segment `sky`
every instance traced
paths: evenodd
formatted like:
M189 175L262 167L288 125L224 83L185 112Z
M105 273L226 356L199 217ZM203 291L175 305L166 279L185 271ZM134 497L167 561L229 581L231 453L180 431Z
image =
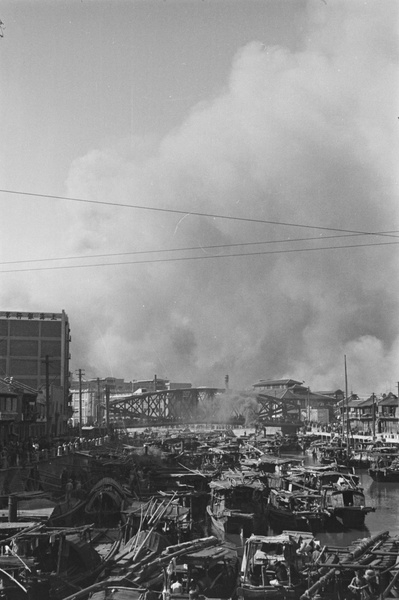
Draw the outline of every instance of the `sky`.
M198 385L224 387L227 374L231 389L246 390L260 379L294 378L315 390L345 389L344 362L346 357L349 390L362 395L397 391L399 378L398 165L399 100L398 95L398 1L390 0L112 0L1 0L0 77L0 112L2 127L0 150L0 310L68 313L71 330L71 372L82 369L86 377L117 377L129 380L161 378Z

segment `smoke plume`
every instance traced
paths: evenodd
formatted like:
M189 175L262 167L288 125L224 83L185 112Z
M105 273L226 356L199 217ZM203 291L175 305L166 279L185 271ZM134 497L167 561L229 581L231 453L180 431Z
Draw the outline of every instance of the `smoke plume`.
M74 161L69 174L67 192L73 197L159 208L162 212L98 205L75 205L70 227L70 253L91 254L119 253L118 257L98 259L99 263L147 262L94 268L70 275L68 305L64 301L67 284L61 279L52 299L62 304L71 319L73 365L84 367L86 376L111 376L138 379L156 376L197 385L224 387L224 376L229 373L231 389L248 389L257 379L291 377L310 385L313 390L344 387L344 355L348 358L349 387L360 394L387 391L396 385L398 357L398 253L395 245L370 246L374 243L395 242L395 237L341 234L335 229L357 232L385 232L397 229L397 75L398 71L397 4L338 2L310 3L303 46L295 51L256 40L237 51L226 87L218 97L194 107L181 126L157 141L130 137L107 148L95 149ZM245 219L303 225L298 227L194 215L190 213L233 216ZM164 250L194 247L200 249L170 252ZM121 254L157 250L150 254Z

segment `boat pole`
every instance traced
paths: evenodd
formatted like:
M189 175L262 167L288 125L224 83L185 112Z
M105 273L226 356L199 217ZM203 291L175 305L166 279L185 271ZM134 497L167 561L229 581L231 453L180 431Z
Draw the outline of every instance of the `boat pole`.
M8 521L11 522L17 522L18 518L17 519L18 507L18 497L14 494L10 494L8 500Z
M349 458L349 435L350 431L349 412L348 386L347 369L346 355L344 356L345 378L345 387L346 409L346 441L347 455Z
M389 536L389 532L385 531L372 537L361 540L354 550L350 552L347 558L340 563L341 565L352 564L353 559L362 556L370 548L377 543ZM319 578L318 581L309 588L300 596L300 600L309 600L321 587L332 579L335 573L337 566L332 563L321 568L329 569L327 573Z

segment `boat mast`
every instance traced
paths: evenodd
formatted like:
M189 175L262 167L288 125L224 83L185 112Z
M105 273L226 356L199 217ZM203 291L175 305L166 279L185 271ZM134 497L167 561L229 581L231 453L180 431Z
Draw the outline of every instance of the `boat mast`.
M346 437L347 455L349 455L349 435L350 431L349 414L349 406L348 389L347 370L346 355L344 355L345 378L345 387L346 409ZM343 433L344 435L344 430Z

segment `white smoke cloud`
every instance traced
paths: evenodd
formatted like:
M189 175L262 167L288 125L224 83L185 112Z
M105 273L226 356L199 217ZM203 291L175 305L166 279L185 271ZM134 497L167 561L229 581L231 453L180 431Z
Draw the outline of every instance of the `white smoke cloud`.
M397 228L397 70L398 64L397 3L319 2L309 4L309 25L302 49L295 52L254 42L237 51L226 90L218 98L195 107L182 126L159 141L131 138L105 150L95 150L73 162L68 181L68 194L91 199L155 207L364 231L385 231ZM70 317L73 337L72 358L76 366L86 365L86 374L132 378L161 377L223 387L225 373L230 375L231 388L244 389L260 378L288 376L304 380L313 388L343 387L343 355L348 355L353 391L376 391L397 379L398 349L398 270L396 246L376 247L107 267L80 272L73 284L80 292L65 308ZM76 220L71 229L71 249L77 254L119 253L154 249L243 243L328 235L333 232L272 226L236 221L92 205L74 207ZM234 253L321 246L319 241L234 248ZM326 240L325 245L373 242L369 236ZM121 256L110 262L181 256L177 254L152 254L140 256ZM202 257L227 251L202 249Z

